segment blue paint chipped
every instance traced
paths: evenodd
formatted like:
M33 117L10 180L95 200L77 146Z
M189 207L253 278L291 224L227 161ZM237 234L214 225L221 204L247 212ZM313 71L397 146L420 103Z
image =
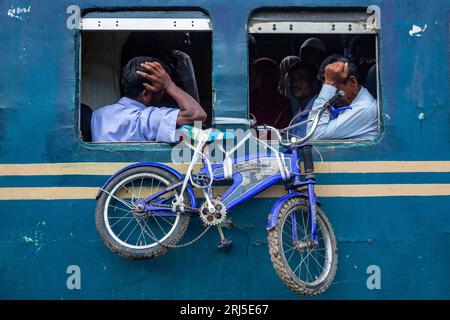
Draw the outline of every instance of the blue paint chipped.
M12 5L11 5L7 12L7 15L10 17L15 18L19 20L23 20L23 18L28 16L28 15L31 11L31 6L25 7L15 7Z
M41 221L32 227L30 231L26 232L20 234L19 238L21 242L33 244L35 246L39 246L45 237L45 231L46 221Z

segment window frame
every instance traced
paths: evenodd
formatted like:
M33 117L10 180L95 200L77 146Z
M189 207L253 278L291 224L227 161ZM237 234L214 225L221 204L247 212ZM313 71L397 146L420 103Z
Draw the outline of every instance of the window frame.
M273 34L288 35L292 34L331 35L374 35L375 45L375 53L377 93L377 137L373 140L358 140L354 139L334 140L310 140L316 144L336 146L336 144L341 145L355 144L360 145L366 145L377 143L381 138L383 130L382 107L381 100L382 100L380 80L380 48L381 15L379 6L375 5L371 5L366 8L352 8L338 7L318 9L314 8L298 8L262 7L255 9L250 13L248 21L247 35L260 34ZM263 15L268 12L273 14L272 20L268 19ZM250 121L250 105L248 102L247 109L248 118ZM248 83L248 101L250 101L250 83ZM329 17L333 17L333 21L326 21L327 13ZM287 20L283 20L286 16L292 16ZM250 57L250 49L248 46L248 57ZM315 17L320 21L312 21Z
M127 8L121 8L120 10L111 12L105 11L90 11L83 15L76 27L77 31L75 40L78 51L77 56L78 67L76 104L76 134L78 141L89 148L94 150L103 149L108 150L108 146L114 146L120 150L142 150L150 145L154 151L162 151L171 150L173 143L169 143L153 141L108 142L98 142L86 141L83 139L81 127L82 81L82 55L83 51L82 42L83 32L88 31L94 31L98 32L107 31L119 31L172 32L176 31L183 32L207 32L211 33L211 64L213 63L212 22L208 13L203 8L197 8L187 11L180 8L171 8L167 10L149 10L143 11L127 10ZM212 74L211 75L211 85L212 89L211 98L211 110L213 119L214 103L215 101ZM185 17L190 15L191 13L193 17Z

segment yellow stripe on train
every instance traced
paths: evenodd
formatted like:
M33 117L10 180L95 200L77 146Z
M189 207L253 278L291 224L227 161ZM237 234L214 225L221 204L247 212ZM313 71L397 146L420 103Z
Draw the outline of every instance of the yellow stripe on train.
M354 185L317 185L315 188L316 192L319 197L382 197L405 196L450 196L450 184L356 184ZM19 187L17 188L0 188L0 200L56 200L79 199L94 199L99 188L91 187ZM257 198L274 198L285 194L284 187L279 185L272 187L255 197ZM220 186L215 188L215 192L223 194L227 187ZM201 193L196 193L196 196L201 197Z
M315 163L316 169L321 173L411 173L418 172L422 173L443 172L450 172L450 161L353 161L345 161L341 162L331 162ZM4 164L0 165L0 176L25 176L48 175L110 175L124 167L133 163L117 162L79 162L75 163L50 163L28 164ZM182 164L164 163L167 165L181 172L185 172L187 168L187 164ZM197 169L201 166L197 164Z

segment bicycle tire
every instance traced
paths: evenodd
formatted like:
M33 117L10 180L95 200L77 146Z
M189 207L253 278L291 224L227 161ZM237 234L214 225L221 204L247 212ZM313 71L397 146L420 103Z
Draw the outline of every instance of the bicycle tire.
M309 218L309 207L307 199L298 197L287 200L280 208L276 226L269 231L268 237L269 251L274 268L281 279L291 290L299 294L309 296L319 295L328 289L334 279L336 273L338 261L337 244L333 229L327 218L321 209L317 207L317 224L318 234L322 233L323 243L328 247L324 254L324 262L327 268L319 278L312 281L307 280L309 271L311 270L307 269L306 281L301 277L302 268L300 265L299 275L296 274L297 269L292 269L286 256L286 243L283 242L283 229L287 220L291 213L302 212L302 216ZM317 256L318 248L307 250L308 256L304 258L301 254L301 263L307 258L309 262L309 255L316 249L316 261L318 266L322 258ZM303 219L304 230L308 233L308 226ZM291 259L296 249L292 249ZM310 236L306 234L305 239ZM319 248L321 243L319 240Z
M149 238L154 243L140 246L132 245L125 242L117 236L112 228L107 215L109 208L109 204L114 198L110 195L117 191L120 186L133 179L154 178L163 182L166 186L181 181L178 177L172 173L160 168L149 166L142 166L129 169L119 174L110 181L104 190L108 192L102 192L97 202L95 217L96 227L101 238L109 250L123 257L133 259L147 259L159 256L165 253L182 238L186 231L191 217L187 214L177 213L173 226L165 236L161 240L155 235L155 239ZM191 206L189 194L185 190L184 197L184 202L186 206ZM142 227L138 222L134 221L141 230L144 234ZM134 216L128 217L128 219L132 222ZM145 235L138 235L143 238L145 243ZM180 187L176 192L180 192ZM159 242L154 241L156 238ZM146 222L145 225L149 228Z

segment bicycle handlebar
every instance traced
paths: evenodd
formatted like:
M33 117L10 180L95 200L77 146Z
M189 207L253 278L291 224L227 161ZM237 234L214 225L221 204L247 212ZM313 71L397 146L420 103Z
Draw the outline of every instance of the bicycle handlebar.
M317 112L317 114L313 120L309 120L303 121L297 124L287 127L283 129L277 129L271 126L265 125L254 127L258 130L265 130L269 129L275 133L281 145L288 147L295 145L303 144L305 141L309 140L314 133L317 128L320 118L326 109L331 110L331 108L335 102L345 95L344 91L338 90L335 95L331 98L319 109L308 111L311 112ZM300 125L309 122L313 122L309 131L304 137L300 139L293 137L291 141L287 140L283 140L280 132L286 132L291 129Z

